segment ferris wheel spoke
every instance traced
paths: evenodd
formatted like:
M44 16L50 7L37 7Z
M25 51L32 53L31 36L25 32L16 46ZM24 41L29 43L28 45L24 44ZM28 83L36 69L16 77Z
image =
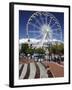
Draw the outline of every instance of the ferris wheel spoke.
M46 14L45 20L46 26L47 24L47 16Z
M60 28L56 28L51 30L56 31L62 32L61 31L61 29Z
M52 34L54 35L56 35L59 34L57 35L61 34L56 32L54 33Z
M31 26L39 30L42 28L39 27L35 24L30 24Z
M44 24L44 20L43 19L42 14L40 14L40 19L42 22L42 24Z
M52 28L56 25L56 21L52 26L51 24L51 28Z
M32 30L33 31L28 31L31 33L40 33L40 31Z
M53 18L54 17L51 17L49 22L48 26L50 26L51 22Z
M36 18L38 17L33 16L37 24L40 26L42 25L38 19Z
M36 21L39 25L40 27L42 25L37 18Z

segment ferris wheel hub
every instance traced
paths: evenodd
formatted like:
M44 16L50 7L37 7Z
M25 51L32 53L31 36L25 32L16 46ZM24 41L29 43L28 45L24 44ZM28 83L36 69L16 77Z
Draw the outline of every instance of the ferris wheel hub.
M43 30L41 31L45 34L50 32L51 30L51 28L47 25L43 25L41 30Z

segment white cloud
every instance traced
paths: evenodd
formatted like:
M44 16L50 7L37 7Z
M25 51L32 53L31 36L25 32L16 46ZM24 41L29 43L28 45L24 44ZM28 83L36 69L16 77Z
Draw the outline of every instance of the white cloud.
M42 41L40 40L42 39L38 39L32 38L30 39L30 43L34 43L34 44ZM24 39L20 39L19 42L20 44L25 43L29 42L28 41L28 38L22 38ZM54 42L58 42L63 43L63 41L55 39L51 40L48 41L51 42L51 41ZM47 40L44 41L47 42Z

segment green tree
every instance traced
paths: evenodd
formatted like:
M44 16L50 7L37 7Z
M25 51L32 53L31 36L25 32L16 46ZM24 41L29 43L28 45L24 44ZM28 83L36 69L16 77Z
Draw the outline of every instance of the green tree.
M60 44L59 47L59 52L62 54L64 54L64 44Z
M42 48L37 48L36 50L35 48L35 53L41 54L45 54L45 50Z
M62 44L55 44L57 45L52 45L51 50L52 53L57 54L64 54L64 45Z
M27 51L28 54L32 55L34 53L34 49L30 48L28 48Z
M21 49L20 52L25 54L27 57L27 50L29 47L27 43L25 43L21 45Z

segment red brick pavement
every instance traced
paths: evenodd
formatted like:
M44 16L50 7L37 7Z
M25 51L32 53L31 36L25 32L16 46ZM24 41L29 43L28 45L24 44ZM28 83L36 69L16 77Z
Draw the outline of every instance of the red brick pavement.
M48 65L50 69L50 70L54 76L55 77L64 77L64 67L54 62L44 62L45 65L46 63L46 67Z

